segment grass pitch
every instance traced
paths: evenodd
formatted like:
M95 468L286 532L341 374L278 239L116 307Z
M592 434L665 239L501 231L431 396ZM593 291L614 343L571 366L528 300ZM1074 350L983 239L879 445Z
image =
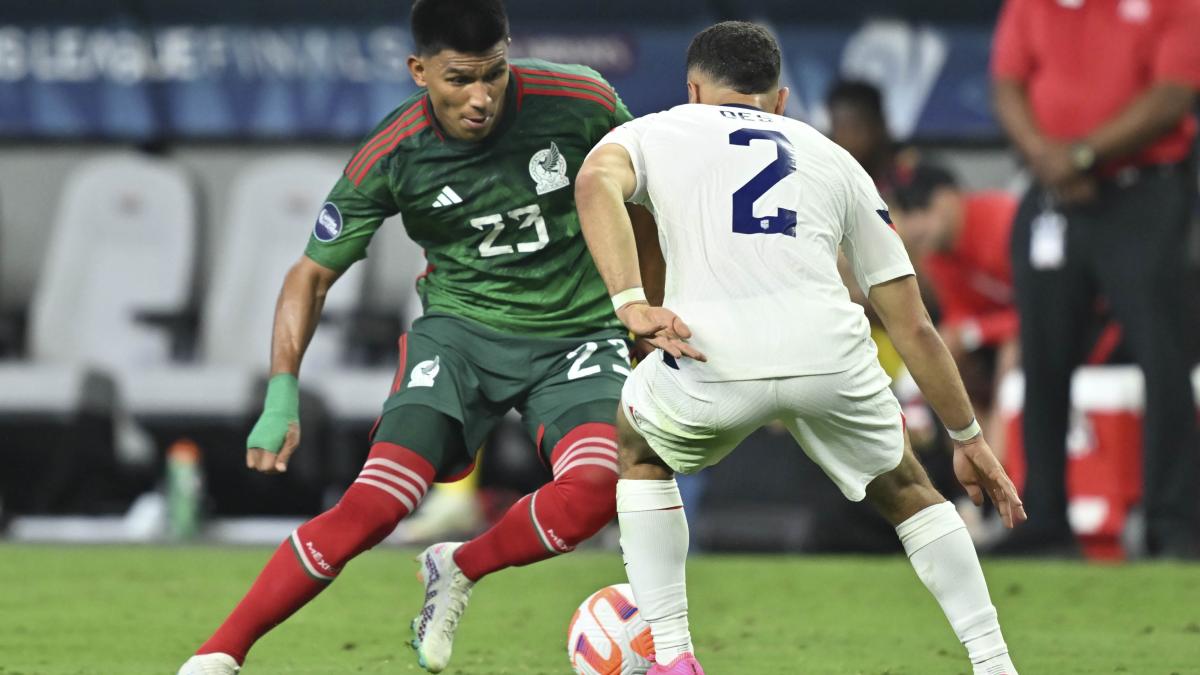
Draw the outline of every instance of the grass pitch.
M694 558L688 567L693 631L699 655L710 675L806 674L935 675L969 673L964 653L937 607L902 557L871 558L710 556ZM271 553L264 548L48 547L0 545L0 675L171 675L232 608ZM985 569L1015 661L1023 674L1126 673L1141 675L1200 674L1200 566L1148 564L1118 566L985 561ZM257 644L243 671L248 675L291 674L421 673L407 644L409 622L422 601L410 552L380 549L355 560L327 592ZM450 675L533 675L570 673L565 654L565 628L578 602L601 586L624 581L621 560L614 554L578 553L530 567L505 571L479 584L460 631Z

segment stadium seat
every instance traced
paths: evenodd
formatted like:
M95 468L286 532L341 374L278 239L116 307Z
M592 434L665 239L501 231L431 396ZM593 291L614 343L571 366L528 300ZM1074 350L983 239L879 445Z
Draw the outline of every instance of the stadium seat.
M343 168L336 162L308 155L285 155L256 161L237 174L228 205L218 216L216 261L201 307L199 343L196 363L142 370L122 380L132 411L139 416L238 417L250 414L256 405L254 386L268 370L275 302L285 274L302 253L305 235L327 192ZM357 307L362 286L363 273L356 265L340 279L325 301L324 317L305 355L305 371L317 371L338 365L345 342L346 320Z
M111 378L169 360L172 352L172 335L142 318L148 315L181 312L189 303L192 291L197 226L193 186L183 170L165 161L130 153L118 153L87 160L67 177L30 308L28 354L26 359L0 362L0 417L6 449L20 454L34 448L44 454L75 453L67 462L82 464L90 457L107 466L114 465L113 449L125 460L146 460L150 445L124 415ZM82 423L95 433L84 444L63 439L88 436L78 430ZM59 507L43 497L39 503L49 508ZM36 483L36 472L24 480Z
M29 410L33 400L41 410L68 413L77 406L79 389L67 380L82 383L87 370L127 371L165 362L170 359L172 335L141 319L143 315L183 311L191 299L196 238L195 200L192 187L182 170L163 161L130 154L101 156L82 165L67 180L30 310L29 360L0 364L0 380L37 371L46 375L29 379L34 390L0 386L0 410Z
M262 393L269 370L271 337L277 296L288 268L300 258L309 232L326 195L342 171L342 163L316 155L289 153L250 162L233 176L231 192L222 207L212 213L211 273L201 299L196 354L190 363L169 363L124 374L119 384L137 421L150 431L161 449L183 438L195 442L202 450L203 468L209 479L210 506L217 513L304 513L319 509L328 479L325 403L308 384L341 367L351 318L358 309L365 274L360 264L351 268L338 281L325 300L322 320L305 355L300 417L305 421L301 447L285 479L248 473L243 464L244 440L261 408Z

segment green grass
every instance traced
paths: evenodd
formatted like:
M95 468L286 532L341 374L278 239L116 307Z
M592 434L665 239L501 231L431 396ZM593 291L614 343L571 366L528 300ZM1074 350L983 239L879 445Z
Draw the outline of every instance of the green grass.
M270 553L263 548L51 547L0 545L0 675L170 675L231 609ZM692 560L689 571L693 634L709 675L879 674L934 675L968 673L965 656L940 612L903 558L759 557L703 557ZM1157 675L1200 673L1200 566L1170 565L1087 566L1082 564L989 562L984 564L1012 653L1023 674L1118 673ZM420 673L406 644L407 627L421 600L410 553L381 549L354 562L331 589L259 643L248 660L246 675L288 674ZM456 675L528 675L569 673L565 655L565 627L577 603L599 587L624 580L620 559L612 554L580 553L526 568L506 571L479 584L459 635L454 664L445 672Z

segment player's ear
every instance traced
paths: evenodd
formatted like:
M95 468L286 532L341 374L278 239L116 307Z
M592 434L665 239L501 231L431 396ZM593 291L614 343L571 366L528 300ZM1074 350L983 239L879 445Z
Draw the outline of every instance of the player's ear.
M688 92L688 103L694 104L699 102L700 97L699 94L699 85L689 79L686 84Z
M786 107L790 92L789 87L783 87L779 89L777 101L775 107L774 114L781 115L781 116L785 114Z
M426 75L425 70L425 66L421 58L414 54L409 56L407 60L407 64L410 74L417 87L427 87Z

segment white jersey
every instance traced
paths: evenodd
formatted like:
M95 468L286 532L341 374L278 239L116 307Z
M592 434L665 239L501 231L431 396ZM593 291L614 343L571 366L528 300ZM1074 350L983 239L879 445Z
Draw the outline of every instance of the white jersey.
M692 344L708 356L708 363L689 362L684 366L697 381L727 381L843 372L877 355L863 309L852 301L837 269L839 246L845 253L862 289L915 272L873 181L849 154L805 123L748 107L687 104L630 121L610 132L597 147L611 142L627 149L636 172L636 192L629 201L647 206L656 217L659 239L667 266L664 305L677 313L693 330Z

